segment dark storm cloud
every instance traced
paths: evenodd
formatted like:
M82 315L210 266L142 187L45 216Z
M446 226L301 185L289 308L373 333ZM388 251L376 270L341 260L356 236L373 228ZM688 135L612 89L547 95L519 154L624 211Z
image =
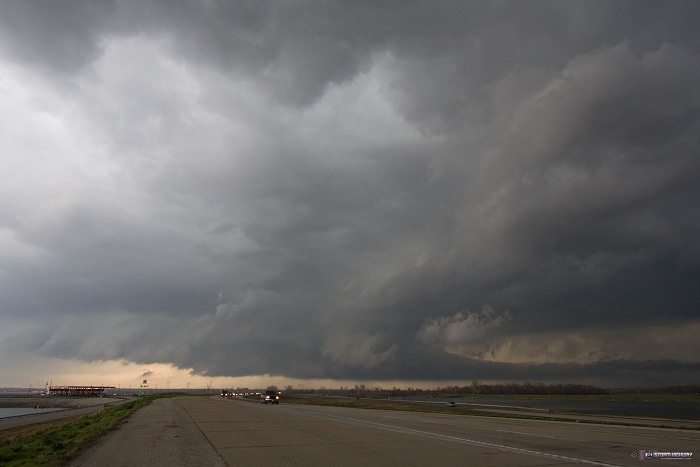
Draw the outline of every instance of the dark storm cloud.
M208 375L273 374L300 378L621 380L625 374L644 382L668 376L680 381L695 371L697 350L689 336L698 320L699 231L700 113L700 40L691 19L700 12L693 2L360 2L113 2L62 5L6 1L0 8L4 94L9 104L3 117L10 140L3 168L13 176L0 201L2 314L35 322L19 336L3 336L2 345L91 361L122 358L139 362L167 362ZM631 338L641 334L656 338L657 352L639 356L646 344ZM666 338L673 327L679 328L678 346ZM619 328L619 339L602 332Z
M71 73L98 57L102 50L100 40L105 19L112 17L115 13L114 2L66 1L54 1L25 2L17 1L5 2L2 7L2 17L0 21L0 35L3 39L3 48L23 61L38 65L52 73Z

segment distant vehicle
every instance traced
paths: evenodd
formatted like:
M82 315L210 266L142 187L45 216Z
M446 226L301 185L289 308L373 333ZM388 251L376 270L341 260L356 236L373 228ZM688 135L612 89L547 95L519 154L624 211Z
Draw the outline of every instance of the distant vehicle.
M446 404L447 407L456 407L456 403L451 401Z
M272 390L266 390L261 393L261 404L265 404L270 403L275 404L279 404L280 398L280 393L276 391Z

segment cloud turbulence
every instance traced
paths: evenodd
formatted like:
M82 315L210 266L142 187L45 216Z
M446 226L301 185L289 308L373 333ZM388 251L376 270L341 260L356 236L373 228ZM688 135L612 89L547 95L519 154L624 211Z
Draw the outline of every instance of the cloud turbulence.
M565 1L292 1L286 2L16 1L0 3L0 137L2 141L0 200L0 347L3 353L93 361L167 363L208 376L274 375L302 379L580 381L614 385L698 383L700 314L700 37L695 19L700 17L700 3L688 1L571 2ZM4 361L3 372L23 363Z

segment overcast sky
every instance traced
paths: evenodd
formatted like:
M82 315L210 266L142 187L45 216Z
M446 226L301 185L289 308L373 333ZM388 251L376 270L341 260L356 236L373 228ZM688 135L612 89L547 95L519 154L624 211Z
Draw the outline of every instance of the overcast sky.
M130 369L132 381L166 367L202 378L268 376L276 381L575 381L613 386L700 383L700 87L700 3L693 1L211 1L6 1L0 2L0 386L52 382L72 385L84 367L95 384L113 383L114 365Z

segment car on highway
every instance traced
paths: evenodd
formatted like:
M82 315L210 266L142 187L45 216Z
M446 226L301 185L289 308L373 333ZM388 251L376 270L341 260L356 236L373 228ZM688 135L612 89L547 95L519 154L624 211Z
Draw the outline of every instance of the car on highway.
M280 393L276 391L272 390L266 390L262 392L261 393L261 403L264 404L270 403L275 404L279 404L280 398Z
M456 403L451 401L446 404L447 407L456 407Z

